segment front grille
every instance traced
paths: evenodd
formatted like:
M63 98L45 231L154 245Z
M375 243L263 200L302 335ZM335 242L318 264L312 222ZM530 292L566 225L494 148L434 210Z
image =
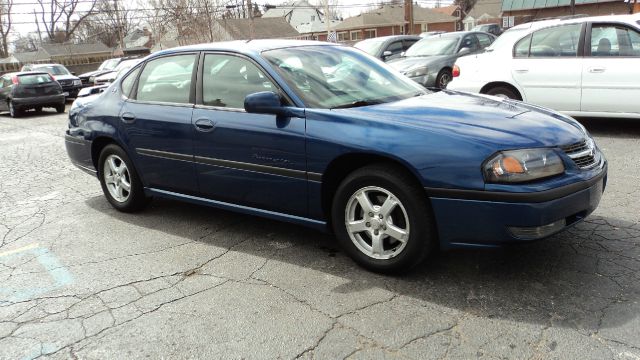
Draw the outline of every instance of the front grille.
M582 140L583 141L569 145L561 147L561 148L574 162L579 168L584 169L590 169L598 165L599 161L599 157L593 140L589 139Z
M73 80L58 80L58 82L59 82L61 86L67 86L72 85Z

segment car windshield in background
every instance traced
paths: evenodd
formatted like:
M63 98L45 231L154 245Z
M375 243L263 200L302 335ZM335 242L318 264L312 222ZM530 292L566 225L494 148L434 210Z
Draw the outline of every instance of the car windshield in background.
M115 70L117 72L116 77L119 77L134 66L139 63L139 60L127 60L120 63Z
M460 37L430 37L416 43L406 51L405 56L409 57L418 56L426 56L449 55L454 53Z
M109 59L111 60L106 60L99 68L98 70L112 70L118 65L119 61L119 59Z
M61 66L38 66L38 67L33 68L41 71L45 71L52 75L70 75L70 73L65 67Z
M377 62L358 50L344 47L333 47L328 52L325 46L306 46L284 49L269 50L262 53L263 57L272 64L282 77L303 101L307 107L320 108L340 108L370 105L399 100L424 94L426 90L407 78L401 76L386 66Z
M22 85L35 85L49 83L53 81L53 80L49 74L45 73L41 73L39 74L35 74L19 75L19 83Z
M353 46L355 47L366 52L367 53L371 54L375 54L377 53L384 42L384 40L373 38L375 39L368 39L357 43Z

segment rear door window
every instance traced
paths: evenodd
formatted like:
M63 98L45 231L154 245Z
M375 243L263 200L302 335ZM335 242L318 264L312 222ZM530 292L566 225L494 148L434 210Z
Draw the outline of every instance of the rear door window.
M489 46L490 46L493 41L493 39L490 35L478 33L476 34L475 34L479 42L481 50L482 49L483 49Z
M591 31L590 52L593 57L640 57L640 33L624 26L609 24L599 25L593 24Z

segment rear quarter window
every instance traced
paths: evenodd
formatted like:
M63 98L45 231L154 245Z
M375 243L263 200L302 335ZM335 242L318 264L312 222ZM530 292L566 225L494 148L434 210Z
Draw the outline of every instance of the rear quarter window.
M49 74L30 74L28 75L20 75L19 78L19 84L24 85L36 85L40 84L49 83L53 81L53 80Z

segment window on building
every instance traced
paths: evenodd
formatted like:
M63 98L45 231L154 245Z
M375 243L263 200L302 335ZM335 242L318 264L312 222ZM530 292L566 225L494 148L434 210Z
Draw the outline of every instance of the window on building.
M353 41L362 40L362 31L358 30L356 31L351 31L350 34L350 39Z
M337 33L337 40L340 42L346 41L347 39L347 33L345 32L341 32Z
M377 30L375 29L368 29L364 31L364 38L366 39L373 38L377 37Z

